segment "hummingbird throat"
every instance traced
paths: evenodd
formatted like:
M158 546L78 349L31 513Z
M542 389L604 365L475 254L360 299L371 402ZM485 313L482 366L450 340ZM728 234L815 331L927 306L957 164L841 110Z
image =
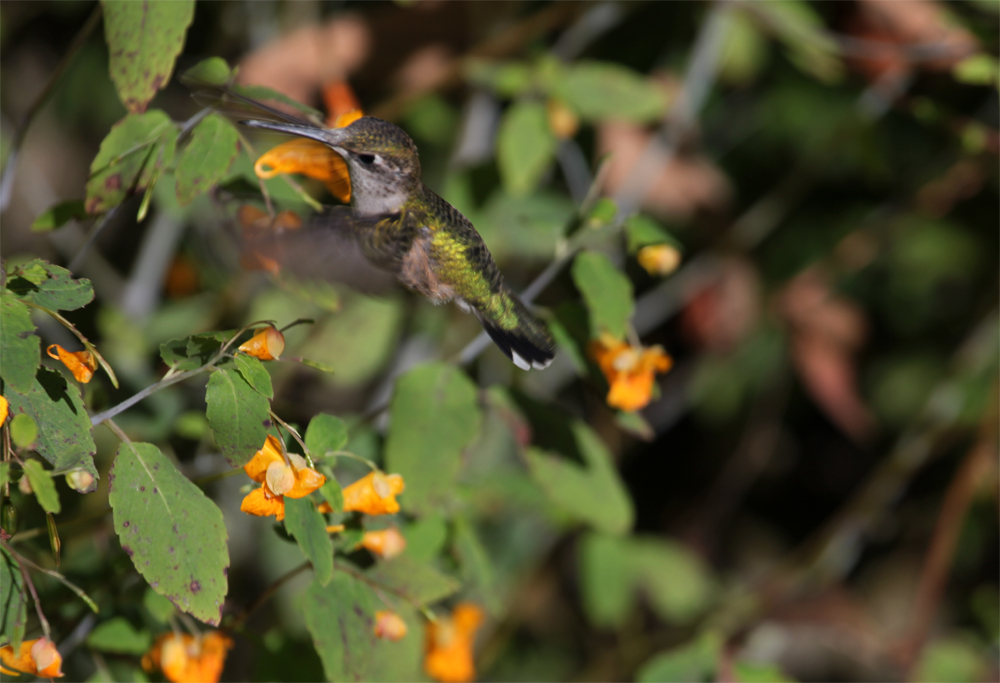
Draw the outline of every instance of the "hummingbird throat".
M351 206L357 213L365 215L386 214L396 213L407 201L411 192L410 183L400 176L353 166L350 168L351 186Z

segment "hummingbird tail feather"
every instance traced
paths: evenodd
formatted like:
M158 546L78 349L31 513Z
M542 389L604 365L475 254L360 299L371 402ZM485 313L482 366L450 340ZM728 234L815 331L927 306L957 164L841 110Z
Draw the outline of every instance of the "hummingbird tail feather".
M513 302L512 311L513 315L497 319L487 316L485 311L475 310L476 314L484 328L498 348L522 370L541 369L547 368L554 358L554 342L544 323L536 316L515 296L510 295L509 300ZM510 320L512 324L504 324L505 320Z

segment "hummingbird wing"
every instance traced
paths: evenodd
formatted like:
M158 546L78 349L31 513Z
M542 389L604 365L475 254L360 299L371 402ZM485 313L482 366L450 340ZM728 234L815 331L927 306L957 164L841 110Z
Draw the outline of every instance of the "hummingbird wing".
M316 128L322 127L320 121L294 115L286 111L271 106L240 92L240 89L255 92L255 86L225 86L213 84L183 75L180 79L191 91L192 97L198 104L234 118L253 119L287 123ZM296 103L298 108L304 106Z

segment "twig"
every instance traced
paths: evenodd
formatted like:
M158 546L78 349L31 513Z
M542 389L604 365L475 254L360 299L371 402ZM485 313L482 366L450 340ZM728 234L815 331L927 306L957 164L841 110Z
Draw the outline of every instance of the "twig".
M996 452L996 444L987 439L980 439L968 453L949 485L931 541L914 600L910 621L911 626L903 648L904 666L912 674L904 680L912 680L913 669L925 644L942 596L964 519L983 475L990 467Z
M66 53L50 76L44 87L23 117L11 143L7 161L0 182L0 213L6 210L11 198L17 158L31 124L37 114L48 98L56 84L97 24L103 7L98 3L71 43Z
M253 612L261 606L283 585L306 570L312 567L311 562L305 561L304 563L291 570L274 581L245 609L241 615L235 618L229 628L233 631L237 631L241 630L246 621Z
M29 590L33 600L34 604L45 638L51 640L50 626L42 610L37 592L28 572L23 563L19 561L19 566L23 579ZM22 559L20 555L16 555L12 550L8 544L4 543L4 547L10 552L20 559Z
M115 406L96 415L91 418L92 426L96 426L107 420L116 416L154 393L202 372L215 364L211 361L200 367L161 380L146 388Z

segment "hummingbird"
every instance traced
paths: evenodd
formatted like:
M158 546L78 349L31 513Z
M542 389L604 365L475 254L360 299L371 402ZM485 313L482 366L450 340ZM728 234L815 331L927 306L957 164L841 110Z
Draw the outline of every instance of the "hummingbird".
M471 221L422 182L418 149L410 136L397 125L367 115L342 128L326 128L288 114L227 89L222 99L242 104L241 113L249 111L264 116L240 120L241 125L307 138L326 145L346 161L351 185L350 207L334 207L320 217L320 229L345 231L353 237L365 258L378 268L391 272L403 285L438 305L453 302L462 310L475 316L498 348L521 370L546 368L554 358L554 341L544 322L530 310L507 285L490 252ZM195 92L195 99L203 102L207 99Z

